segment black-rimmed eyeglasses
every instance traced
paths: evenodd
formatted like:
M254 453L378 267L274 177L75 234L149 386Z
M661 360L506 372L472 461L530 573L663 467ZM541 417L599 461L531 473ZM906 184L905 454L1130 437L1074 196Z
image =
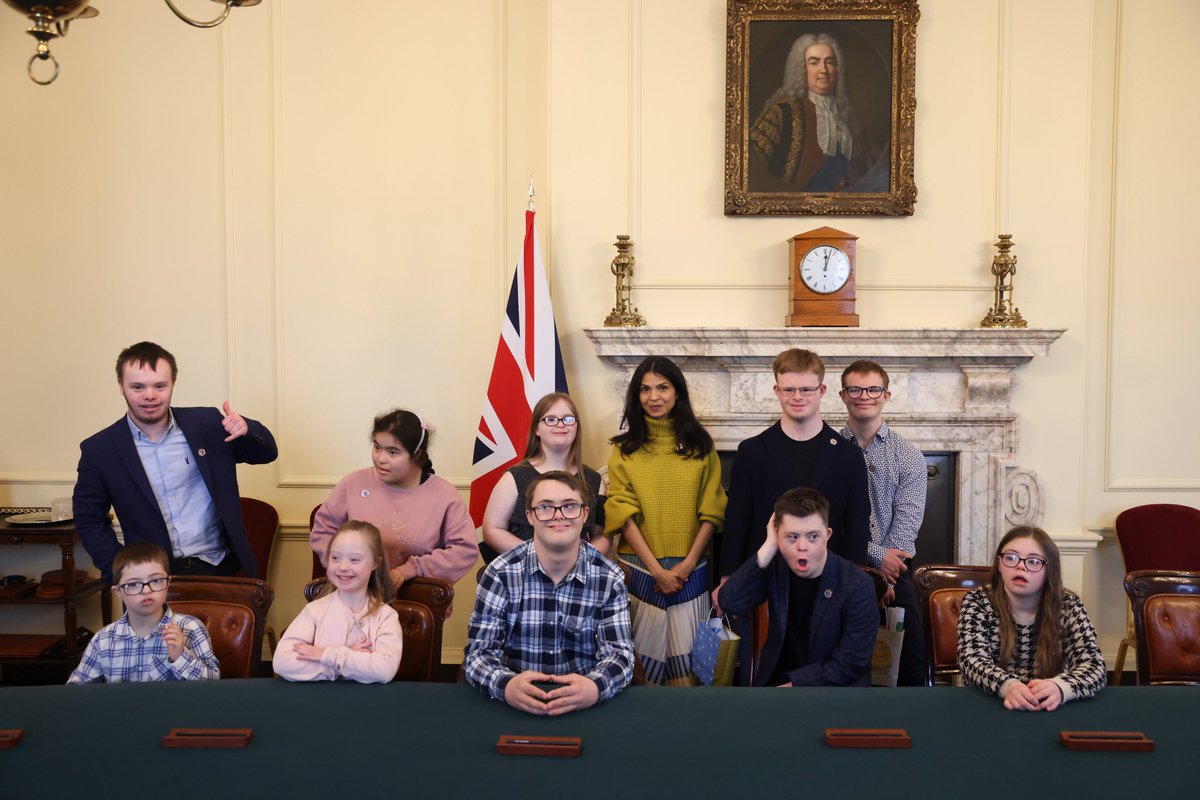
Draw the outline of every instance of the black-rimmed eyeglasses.
M150 591L155 592L165 589L169 583L169 577L152 578L147 581L130 581L115 587L123 594L127 596L136 596L144 593L145 588L149 587Z
M864 392L869 399L876 399L880 397L887 391L885 387L879 386L862 387L856 386L849 386L842 389L845 394L853 399L858 399Z
M576 425L578 421L577 417L573 415L567 415L562 417L554 416L549 416L543 417L540 421L550 427L554 427L560 424L568 427Z
M1047 562L1044 558L1037 556L1033 556L1021 557L1018 553L1010 551L1005 551L1000 556L1000 562L1005 566L1011 568L1016 568L1018 564L1024 563L1026 570L1032 573L1041 571Z
M583 509L583 504L576 502L568 502L558 506L547 503L538 504L532 508L535 518L539 521L546 522L551 521L554 517L556 512L559 512L564 519L572 520L579 518Z

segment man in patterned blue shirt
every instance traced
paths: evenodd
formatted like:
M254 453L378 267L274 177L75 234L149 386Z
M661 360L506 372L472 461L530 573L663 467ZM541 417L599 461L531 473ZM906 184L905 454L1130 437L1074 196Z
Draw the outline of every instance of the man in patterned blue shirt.
M125 546L117 552L113 562L114 585L111 590L125 603L126 612L119 620L103 628L89 643L78 666L68 680L69 684L219 679L219 663L212 649L210 637L203 623L194 617L172 612L165 602L169 579L169 560L165 551L150 542L137 542Z
M899 686L925 686L927 673L924 632L915 588L909 572L909 563L916 553L916 541L923 519L927 487L927 467L921 452L888 427L881 414L890 396L888 375L882 366L871 360L857 360L843 371L840 395L848 410L848 424L840 431L843 437L855 441L862 450L867 464L871 504L869 559L885 576L889 584L887 602L904 610L904 635L898 679Z
M579 536L590 506L589 489L579 477L562 471L551 471L533 478L524 497L527 517L534 529L534 537L491 562L481 577L470 622L464 664L467 681L491 697L533 715L560 715L613 698L632 678L634 652L627 591L622 571Z

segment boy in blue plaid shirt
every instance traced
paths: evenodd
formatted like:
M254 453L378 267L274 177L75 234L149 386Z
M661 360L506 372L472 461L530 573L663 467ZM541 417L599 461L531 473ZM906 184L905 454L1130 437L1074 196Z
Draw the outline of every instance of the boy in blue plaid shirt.
M219 666L206 628L197 618L172 612L164 603L169 582L169 558L164 550L148 541L127 544L115 556L112 567L115 582L112 589L124 602L127 612L117 621L103 628L89 643L78 666L68 680L69 684L112 682L218 679Z
M622 571L579 535L590 510L589 489L579 477L562 471L549 471L532 479L525 498L526 515L534 529L534 537L491 562L481 577L470 622L464 666L468 682L493 698L523 711L540 715L557 715L588 707L613 697L632 680L634 652L628 598Z

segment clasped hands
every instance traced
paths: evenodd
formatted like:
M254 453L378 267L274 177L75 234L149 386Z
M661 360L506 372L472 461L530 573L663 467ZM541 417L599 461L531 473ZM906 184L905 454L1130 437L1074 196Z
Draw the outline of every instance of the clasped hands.
M1063 701L1062 689L1053 680L1033 679L1026 684L1016 680L1011 680L1003 690L1003 699L1005 708L1012 710L1025 711L1051 711L1057 708Z
M652 576L656 583L656 590L660 593L665 595L674 594L683 588L696 566L685 559L669 569L665 569L655 563L651 568Z
M514 676L505 687L504 698L507 705L532 714L554 716L589 707L599 702L599 689L596 683L587 677L574 673L563 675L553 675L527 670ZM562 684L557 688L547 691L537 686L536 682Z

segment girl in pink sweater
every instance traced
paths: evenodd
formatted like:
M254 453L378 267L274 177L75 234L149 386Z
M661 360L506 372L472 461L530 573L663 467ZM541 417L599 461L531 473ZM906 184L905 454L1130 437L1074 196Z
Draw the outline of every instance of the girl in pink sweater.
M394 410L375 419L371 441L372 467L351 473L340 481L316 514L309 541L323 564L327 565L325 551L333 532L349 519L365 520L377 526L382 535L384 556L393 585L398 589L408 578L420 576L441 578L453 584L474 567L479 556L474 526L455 486L434 474L428 451L430 432L419 416L407 410Z
M366 683L387 683L398 673L402 649L402 631L396 611L387 604L394 593L385 563L379 530L368 522L350 521L341 526L329 541L326 593L305 607L284 633L275 652L273 666L278 675L292 681L332 680L345 679Z

